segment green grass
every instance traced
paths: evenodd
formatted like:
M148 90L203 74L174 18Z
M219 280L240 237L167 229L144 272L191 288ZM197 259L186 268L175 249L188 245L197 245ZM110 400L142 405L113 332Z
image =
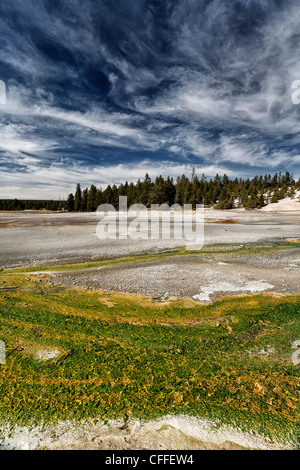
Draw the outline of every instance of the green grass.
M187 307L184 301L173 302L168 305L155 304L141 298L68 288L50 293L46 278L38 285L30 285L21 274L1 272L0 279L7 286L17 286L19 290L0 294L0 337L7 345L7 364L0 366L0 420L11 425L32 425L40 423L54 423L61 420L96 418L108 419L133 417L147 419L179 413L213 419L220 424L229 424L273 438L278 438L299 444L300 400L300 369L291 362L292 342L300 338L300 296L256 295L226 298L209 305L192 303ZM61 353L55 360L38 361L37 351L56 347ZM269 355L259 354L263 348L273 348Z

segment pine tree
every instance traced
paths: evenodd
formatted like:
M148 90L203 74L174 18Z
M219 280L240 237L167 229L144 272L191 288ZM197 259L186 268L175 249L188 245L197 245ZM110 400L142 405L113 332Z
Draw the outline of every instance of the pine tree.
M103 192L103 202L107 204L111 204L112 198L112 190L111 185L108 185L106 189Z
M74 208L76 212L81 211L82 207L82 193L80 184L78 182L76 189L75 195Z
M73 212L74 210L74 196L71 192L68 197L66 205L66 209L70 212Z
M166 180L165 181L164 188L165 186L165 203L166 203L170 206L172 206L175 202L175 198L176 190L174 186L174 183L173 178L172 178L168 176Z
M82 210L83 212L87 211L87 202L89 189L87 188L85 188L82 192L81 211Z
M96 211L97 207L96 206L97 190L95 186L95 185L92 184L88 193L87 198L87 211L90 212Z
M151 190L153 185L152 184L151 179L148 174L147 172L141 187L140 202L142 204L148 207L150 206L150 202L149 199Z
M160 204L168 203L167 188L166 183L163 177L160 174L160 176L156 178L154 184L151 189L149 196L149 200L150 204L157 204L162 205Z
M96 206L97 208L104 203L104 199L103 195L102 188L98 189L97 188L96 202Z

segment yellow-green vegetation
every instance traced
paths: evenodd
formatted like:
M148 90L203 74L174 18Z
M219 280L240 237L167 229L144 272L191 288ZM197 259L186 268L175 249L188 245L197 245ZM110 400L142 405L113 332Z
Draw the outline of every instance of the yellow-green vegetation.
M29 425L75 419L100 418L104 420L118 418L135 418L149 419L168 414L184 414L212 419L217 423L234 425L242 429L299 444L300 400L300 368L292 362L292 343L300 338L300 296L258 295L224 298L209 305L183 300L165 304L155 303L146 298L51 286L46 277L3 271L0 275L0 285L5 288L0 293L0 339L6 343L7 360L5 365L0 365L0 418L2 423Z

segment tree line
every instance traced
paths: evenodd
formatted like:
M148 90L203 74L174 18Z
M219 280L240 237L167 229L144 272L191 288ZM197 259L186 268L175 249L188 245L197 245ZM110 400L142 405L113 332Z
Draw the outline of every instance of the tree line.
M267 204L276 202L287 196L294 197L297 189L300 189L300 177L296 183L289 171L282 175L280 172L273 175L257 176L251 179L238 179L230 180L226 174L222 176L216 175L214 179L208 180L203 173L199 179L194 169L191 178L183 175L174 181L170 176L166 178L159 176L152 181L147 173L143 181L139 179L136 183L127 183L116 185L110 185L104 190L93 185L89 188L82 189L78 182L75 192L68 196L66 207L68 211L96 211L100 204L110 204L119 209L119 196L127 196L128 208L134 204L142 204L149 208L153 204L167 204L171 206L175 204L183 205L190 204L195 208L197 203L207 206L212 206L217 209L229 209L238 206L248 209L261 208Z
M17 199L11 200L0 200L0 210L4 211L25 210L41 210L58 211L63 210L71 212L92 212L97 210L98 206L105 203L113 205L117 210L119 206L119 196L127 196L128 208L134 204L142 204L149 208L153 204L167 204L171 206L176 203L180 205L191 204L194 208L198 203L218 209L229 209L240 206L249 209L261 208L269 203L277 202L286 196L293 197L300 188L300 177L297 182L289 172L281 173L276 173L272 176L268 174L250 179L229 179L225 173L222 177L218 175L208 180L203 173L201 177L197 176L194 169L190 178L183 174L175 180L170 177L159 176L152 180L147 173L143 180L139 180L135 183L127 182L117 185L108 185L104 191L93 184L88 188L82 189L80 183L77 183L74 193L70 193L66 201L22 201Z
M67 210L67 205L66 201L40 200L20 200L16 198L14 199L6 199L0 200L0 211L16 211L31 210L38 211L42 210L51 211L58 211Z

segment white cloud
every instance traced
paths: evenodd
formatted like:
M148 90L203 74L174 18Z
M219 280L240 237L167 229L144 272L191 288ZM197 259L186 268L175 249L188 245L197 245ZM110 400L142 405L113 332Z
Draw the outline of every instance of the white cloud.
M57 197L54 193L71 190L74 182L91 183L96 178L103 184L123 178L130 180L143 177L146 170L155 176L159 173L175 175L190 171L196 160L204 172L235 174L227 169L243 165L246 172L256 168L296 167L299 163L300 125L300 108L291 103L291 83L300 78L299 45L299 2L289 1L278 10L271 1L246 0L238 16L236 10L237 2L185 0L175 3L166 1L165 17L157 17L155 7L148 8L147 2L130 0L115 10L101 2L86 1L70 0L64 7L64 15L56 15L56 9L47 9L44 0L28 0L26 10L21 0L3 6L10 19L0 18L3 46L0 52L0 60L16 72L8 82L7 103L1 116L0 135L1 162L5 193L10 184L20 188L20 194L36 187ZM107 78L108 91L105 97L93 91L89 102L89 85L85 67L95 70ZM101 152L103 147L119 148L119 163L98 167L95 161L95 148ZM59 53L60 47L72 60L55 60L39 46L32 31ZM140 164L124 164L131 150L141 152ZM153 160L160 153L161 162L145 161L143 151L153 152ZM16 28L12 19L18 11L21 16L23 29ZM247 28L247 14L252 34L240 33L239 26ZM116 29L114 36L106 26L114 24ZM17 84L19 74L28 86ZM131 13L120 21L120 12ZM175 160L166 164L166 158Z
M224 167L216 165L204 165L200 166L188 164L181 164L169 161L156 163L149 160L144 160L135 165L134 164L128 165L120 164L89 168L73 164L66 167L54 164L47 168L43 167L33 167L27 173L24 179L24 171L19 171L9 172L0 170L0 178L2 182L0 190L0 198L18 198L22 199L31 198L66 199L69 193L74 191L78 181L83 188L88 187L92 184L105 189L108 184L114 184L118 185L126 181L135 182L139 179L143 179L147 172L153 180L159 175L165 177L169 176L175 179L183 174L189 177L192 175L193 166L200 177L204 172L207 177L214 177L217 173L222 174L226 173L229 176L236 176L233 171L229 171Z
M10 124L5 125L4 123L0 128L0 150L4 150L6 154L10 154L12 158L17 154L26 153L38 154L44 152L44 151L54 147L53 142L49 145L44 143L40 137L30 137L30 134L36 129L32 126L23 124ZM28 157L22 156L24 162L26 157L28 162L31 159ZM33 160L38 161L36 158Z

